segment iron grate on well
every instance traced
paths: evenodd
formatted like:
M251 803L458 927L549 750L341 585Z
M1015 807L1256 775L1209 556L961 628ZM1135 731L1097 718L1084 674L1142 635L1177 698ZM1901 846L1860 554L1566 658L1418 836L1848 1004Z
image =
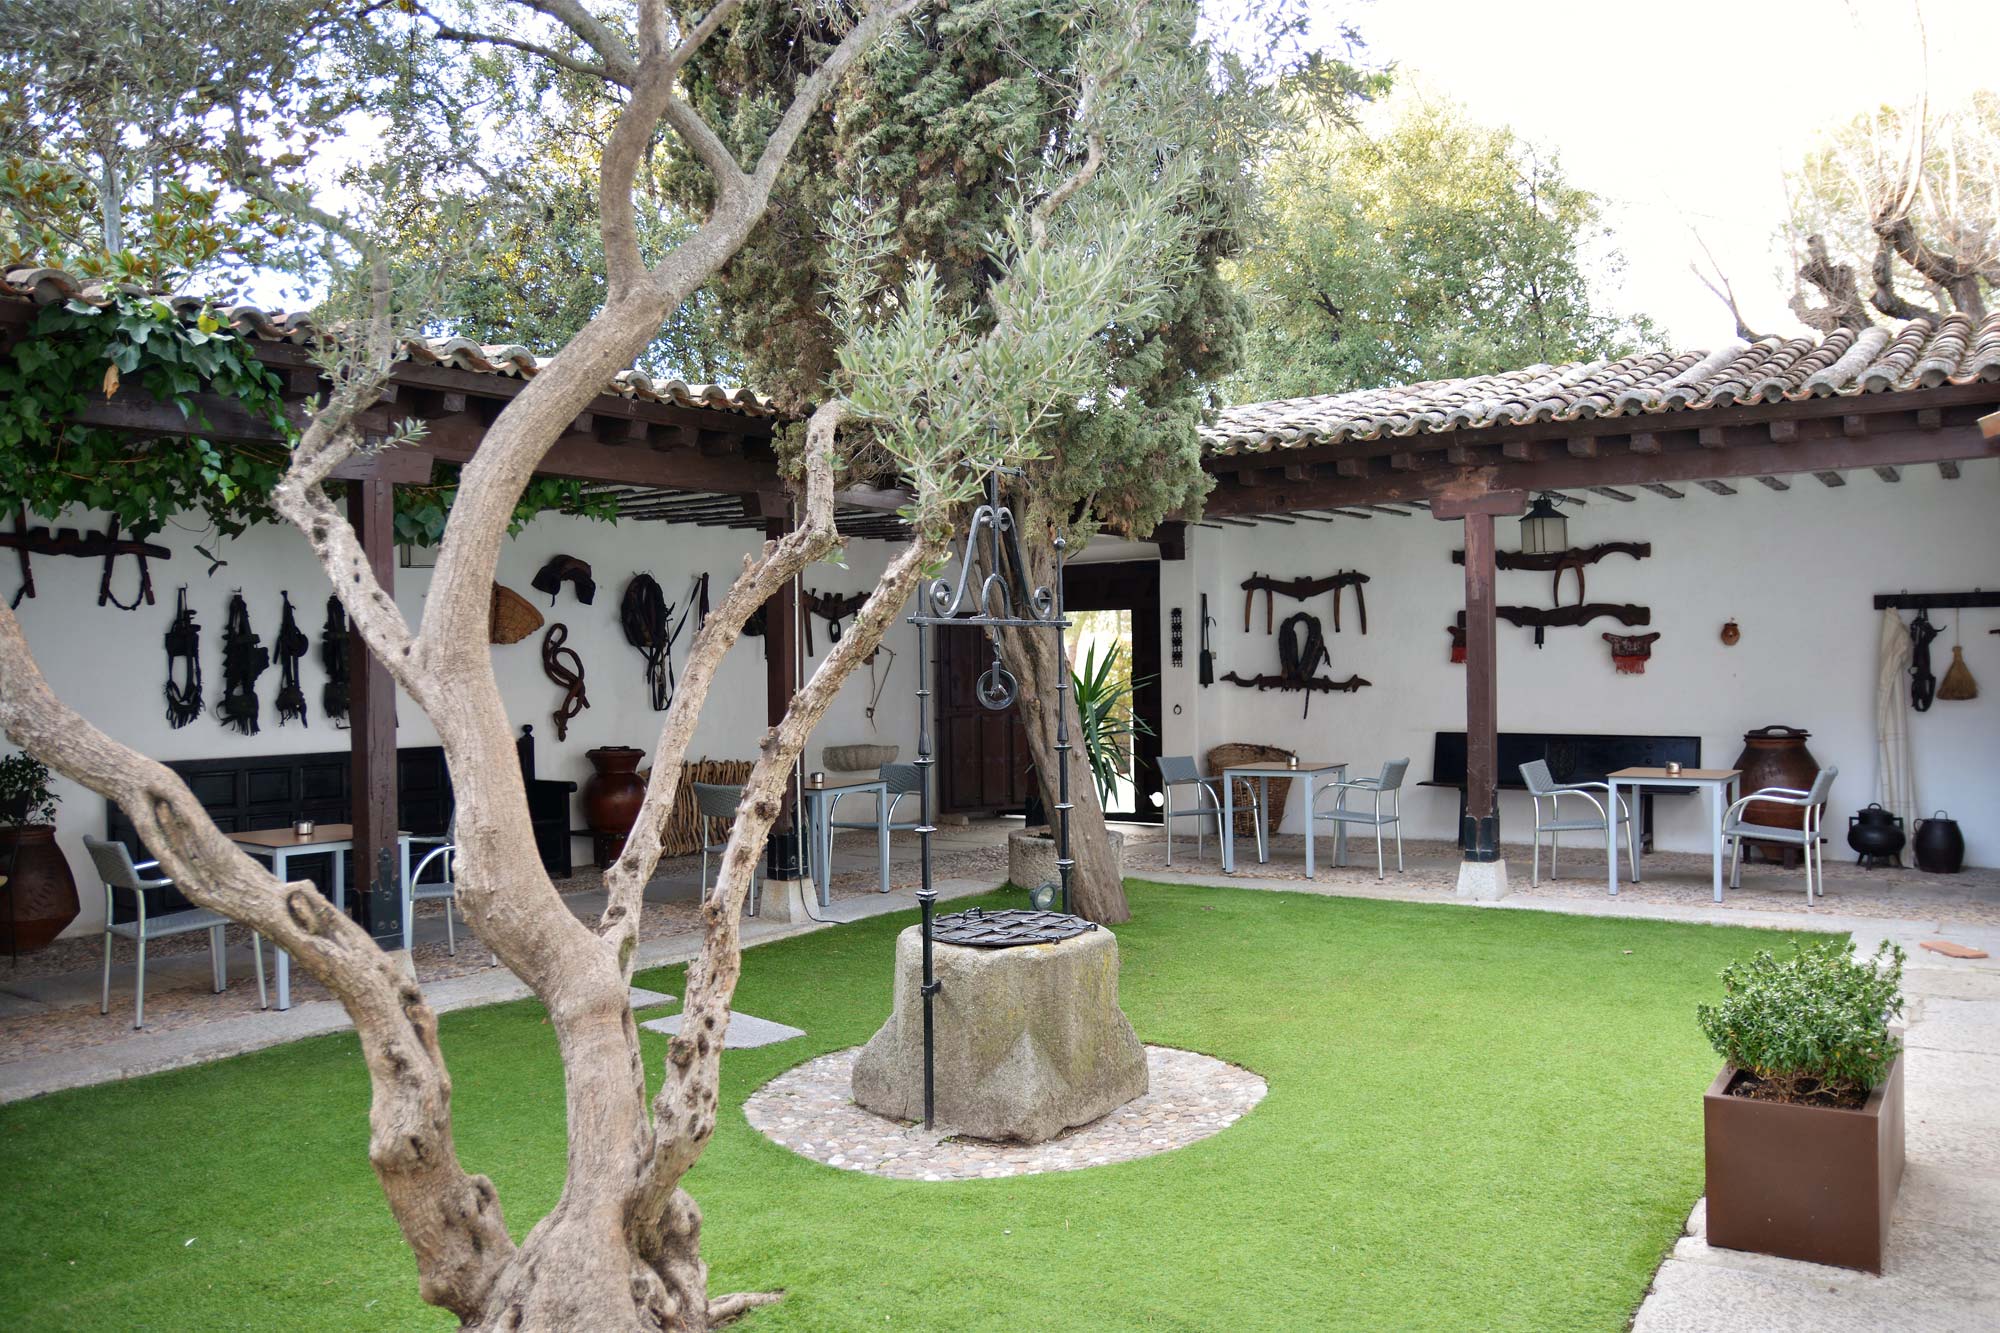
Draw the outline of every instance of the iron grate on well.
M1005 948L1033 944L1053 943L1096 929L1098 924L1074 915L1044 910L1006 909L995 911L971 909L934 918L932 937L937 942L977 948Z

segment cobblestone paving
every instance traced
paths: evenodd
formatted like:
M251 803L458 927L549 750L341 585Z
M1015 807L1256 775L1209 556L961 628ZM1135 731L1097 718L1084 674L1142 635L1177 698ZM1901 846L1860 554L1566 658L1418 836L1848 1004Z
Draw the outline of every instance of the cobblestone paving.
M849 1085L858 1047L828 1054L791 1069L752 1094L743 1109L750 1124L783 1147L827 1165L895 1179L933 1181L1015 1177L1129 1161L1187 1146L1227 1129L1260 1102L1268 1089L1263 1077L1202 1053L1148 1045L1149 1092L1106 1117L1039 1145L1018 1145L967 1139L876 1116L853 1103Z

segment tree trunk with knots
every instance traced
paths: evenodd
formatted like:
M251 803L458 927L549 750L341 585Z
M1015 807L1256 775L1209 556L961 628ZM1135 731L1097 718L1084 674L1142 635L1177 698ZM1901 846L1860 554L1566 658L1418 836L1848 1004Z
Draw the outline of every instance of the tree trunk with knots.
M1070 838L1072 909L1077 915L1110 926L1128 921L1131 915L1101 802L1083 747L1083 731L1074 691L1057 688L1070 680L1070 662L1058 659L1054 632L1036 629L1000 629L993 632L1005 666L1019 684L1018 702L1041 796L1054 830L1060 819L1060 763L1066 758L1069 765ZM1055 587L1056 569L1048 534L1055 531L1039 500L1028 499L1017 508L1030 585ZM1057 708L1065 708L1071 748L1065 756L1056 751ZM1074 647L1074 634L1065 634L1066 649Z

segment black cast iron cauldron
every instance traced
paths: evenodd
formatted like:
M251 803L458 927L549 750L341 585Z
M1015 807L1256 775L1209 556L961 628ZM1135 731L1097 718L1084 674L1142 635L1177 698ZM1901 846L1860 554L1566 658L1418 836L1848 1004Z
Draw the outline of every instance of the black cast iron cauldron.
M1875 802L1851 816L1846 840L1861 862L1869 864L1895 863L1907 840L1902 819Z
M1960 826L1940 809L1932 817L1918 821L1912 845L1917 867L1927 873L1956 874L1963 868L1964 842Z

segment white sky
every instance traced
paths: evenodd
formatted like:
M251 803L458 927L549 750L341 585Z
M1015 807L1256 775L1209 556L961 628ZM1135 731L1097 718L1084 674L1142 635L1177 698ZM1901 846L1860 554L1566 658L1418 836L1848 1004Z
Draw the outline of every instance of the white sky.
M1785 209L1781 172L1804 153L1816 132L1876 103L1909 101L1924 77L1924 49L1912 0L1876 0L1862 8L1836 0L1349 0L1312 0L1317 15L1324 6L1325 42L1342 16L1359 28L1374 61L1394 61L1486 123L1503 125L1558 152L1571 181L1607 199L1607 219L1628 266L1614 297L1625 307L1650 314L1680 347L1710 347L1733 335L1733 322L1687 267L1701 255L1696 229L1732 280L1746 316L1759 331L1791 332L1798 327L1785 304L1791 290L1786 250L1777 234ZM2000 86L2000 0L1923 0L1932 103L1954 100L1975 88Z

